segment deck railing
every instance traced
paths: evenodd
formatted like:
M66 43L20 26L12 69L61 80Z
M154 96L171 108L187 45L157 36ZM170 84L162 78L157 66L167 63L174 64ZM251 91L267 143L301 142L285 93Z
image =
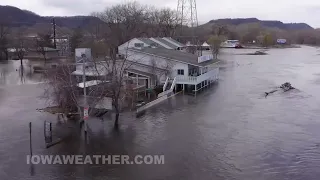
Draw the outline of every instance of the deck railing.
M197 84L203 82L201 81L210 80L214 80L218 79L219 73L219 68L216 68L209 71L208 72L198 76L186 76L180 75L176 76L178 85L179 84Z

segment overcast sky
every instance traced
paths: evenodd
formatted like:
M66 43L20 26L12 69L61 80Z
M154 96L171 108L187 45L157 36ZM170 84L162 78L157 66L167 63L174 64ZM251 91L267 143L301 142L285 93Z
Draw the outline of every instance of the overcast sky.
M213 19L224 18L233 18L237 17L242 18L255 17L262 20L279 20L286 23L293 22L304 22L314 27L320 27L320 0L243 0L197 0L198 19L201 24ZM0 0L0 5L9 5L32 11L40 15L47 16L59 16L82 15L87 15L94 11L100 11L107 7L120 2L129 2L122 0ZM153 5L159 7L169 7L176 10L178 0L136 0L142 4Z

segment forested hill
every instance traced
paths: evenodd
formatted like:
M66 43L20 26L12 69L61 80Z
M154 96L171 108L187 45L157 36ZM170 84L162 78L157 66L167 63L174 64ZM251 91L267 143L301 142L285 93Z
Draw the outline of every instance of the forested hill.
M207 23L212 24L217 24L234 25L238 25L252 23L260 23L261 25L266 27L277 28L285 30L300 30L313 29L311 26L305 23L284 23L280 21L261 20L260 20L256 18L237 18L235 19L222 19L212 20Z
M53 18L53 17L46 17L40 16L30 11L24 10L22 10L18 8L10 6L0 6L0 14L1 20L0 18L1 23L5 23L9 25L14 27L27 26L33 26L37 24L47 23L51 23ZM80 28L87 24L92 23L96 23L100 21L99 19L91 16L73 16L71 17L54 17L56 22L57 25L61 27L72 28Z
M18 27L19 26L32 26L36 24L43 23L51 23L53 17L46 17L40 16L32 12L26 10L22 10L18 8L10 6L0 6L0 17L1 17L0 21L4 21L12 26ZM252 23L259 23L263 26L268 27L272 27L287 30L295 30L314 29L306 23L284 23L280 21L272 21L260 20L256 18L238 18L236 19L223 19L211 20L206 24L219 24L234 25L238 25ZM99 19L91 16L74 16L70 17L55 17L57 25L61 27L72 28L76 28L85 26L87 24L97 23L101 22Z

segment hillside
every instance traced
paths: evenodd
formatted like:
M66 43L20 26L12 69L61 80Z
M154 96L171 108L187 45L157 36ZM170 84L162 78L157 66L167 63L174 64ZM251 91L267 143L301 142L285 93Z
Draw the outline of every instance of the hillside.
M311 26L305 23L284 23L280 21L261 20L260 20L256 18L238 18L234 19L222 19L212 20L207 23L208 24L216 24L233 25L237 25L253 23L259 23L263 26L273 28L277 28L285 30L296 30L309 29L313 29Z
M46 17L40 16L32 12L26 10L22 10L18 8L10 6L0 6L0 15L2 23L6 23L13 27L28 26L33 26L37 24L49 24L51 23L53 18L55 18L56 22L57 25L61 27L72 28L76 28L85 26L87 24L92 23L96 23L101 22L98 18L90 16L83 16L61 17Z
M22 10L18 8L10 6L0 6L0 13L1 21L5 21L15 27L24 26L33 26L40 23L51 23L53 17L43 17L36 14L32 12L26 10ZM314 29L306 23L285 23L278 21L260 20L256 18L238 18L236 19L222 19L212 20L202 26L217 24L236 25L246 24L251 23L260 23L262 26L282 29L285 30L295 30L310 29ZM90 16L73 16L71 17L55 17L57 25L61 27L72 28L76 28L85 26L86 24L97 23L102 23L98 18Z

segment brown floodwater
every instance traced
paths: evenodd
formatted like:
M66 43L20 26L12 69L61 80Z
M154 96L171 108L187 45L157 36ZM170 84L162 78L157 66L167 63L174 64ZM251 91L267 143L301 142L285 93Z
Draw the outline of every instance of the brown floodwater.
M73 137L49 149L45 148L43 132L43 124L44 120L56 122L56 117L49 114L37 112L36 109L45 106L44 100L39 97L44 89L41 83L41 76L33 74L26 64L23 79L19 70L20 62L12 61L0 64L0 179L34 179L38 180L49 179L69 180L74 179L80 180L131 179L213 179L217 180L234 179L274 180L297 179L317 180L320 174L320 58L318 49L309 47L294 49L273 49L268 51L268 55L260 56L234 55L240 53L247 53L255 50L224 50L222 56L220 81L195 97L180 95L147 111L144 116L137 118L131 113L122 114L120 118L120 131L112 131L113 122L106 117L104 121L93 119L89 121L89 143L85 144L81 138ZM29 122L33 122L33 154L126 154L134 156L140 154L165 155L165 164L161 165L35 165L33 175L30 174L30 166L26 164L26 157L29 153ZM286 81L290 82L297 89L286 92L277 92L265 98L264 92L272 90Z

